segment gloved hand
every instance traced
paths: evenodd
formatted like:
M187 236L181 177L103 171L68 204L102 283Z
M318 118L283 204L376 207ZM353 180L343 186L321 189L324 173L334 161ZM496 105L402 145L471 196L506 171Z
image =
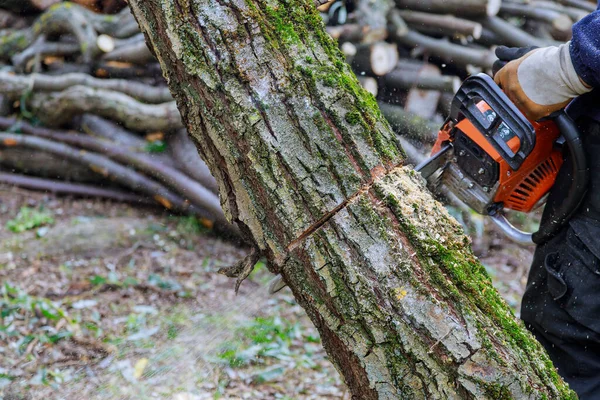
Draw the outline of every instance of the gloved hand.
M494 65L494 80L519 109L531 120L537 120L563 108L574 98L592 90L578 76L572 63L569 50L570 42L562 45L542 48L509 48L501 46L496 49L496 54L499 59ZM506 65L502 66L505 61L509 61Z

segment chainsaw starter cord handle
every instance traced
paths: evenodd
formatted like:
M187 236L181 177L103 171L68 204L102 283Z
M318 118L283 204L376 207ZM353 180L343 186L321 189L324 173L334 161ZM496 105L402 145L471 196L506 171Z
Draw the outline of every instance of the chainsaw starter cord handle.
M544 243L557 233L569 220L577 210L581 203L587 191L589 178L589 173L586 156L580 132L574 121L563 110L552 116L560 131L565 140L565 143L568 148L572 167L571 175L572 180L569 192L567 196L558 207L554 215L535 232L532 236L533 242L539 245Z

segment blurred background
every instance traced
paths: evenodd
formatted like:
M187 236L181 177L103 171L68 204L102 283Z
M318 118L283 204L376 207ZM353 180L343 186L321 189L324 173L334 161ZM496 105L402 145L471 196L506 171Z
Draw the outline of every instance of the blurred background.
M233 281L215 272L234 263L249 252L221 211L216 183L189 138L160 70L124 0L0 0L0 283L0 396L6 399L94 399L149 398L186 400L228 398L273 399L350 399L342 381L322 350L318 334L287 289L269 296L267 288L272 276L261 263L235 297ZM364 88L376 97L383 113L401 140L412 164L427 156L461 81L471 74L491 71L495 46L545 46L569 41L572 25L597 7L589 0L351 0L327 2L319 7L328 33L335 38ZM495 230L493 225L452 198L441 198L472 238L473 246L500 291L517 314L533 249L513 244ZM522 229L535 230L539 214L510 216Z

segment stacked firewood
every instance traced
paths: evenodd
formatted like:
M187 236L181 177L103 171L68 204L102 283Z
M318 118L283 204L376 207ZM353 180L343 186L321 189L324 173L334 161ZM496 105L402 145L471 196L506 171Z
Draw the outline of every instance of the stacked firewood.
M158 63L146 46L144 39L124 0L77 0L70 2L55 0L4 0L0 5L0 182L59 193L105 197L123 201L159 204L177 213L191 213L227 226L220 205L216 184L187 135ZM330 2L319 6L329 33L337 39L363 86L377 97L384 114L403 139L408 154L416 162L433 139L451 98L464 78L475 72L489 72L494 60L494 46L545 46L568 40L572 24L594 9L594 3L586 0L395 0L349 0Z
M405 143L409 154L419 159L421 153L413 151L413 147L432 140L441 121L446 114L452 97L463 79L472 74L480 72L490 73L495 59L494 48L501 45L512 47L547 46L562 43L570 39L572 25L596 9L596 0L394 0L349 0L330 2L318 7L327 22L327 31L340 42L340 46L364 87L377 97L383 112L398 132L418 140ZM428 130L426 121L437 121Z
M74 195L95 196L139 203L156 203L174 212L195 214L228 229L220 204L216 182L201 159L182 124L179 113L163 78L158 63L148 49L136 23L123 1L109 0L97 1L77 0L79 4L48 0L20 0L1 3L0 20L0 110L0 182L35 189Z

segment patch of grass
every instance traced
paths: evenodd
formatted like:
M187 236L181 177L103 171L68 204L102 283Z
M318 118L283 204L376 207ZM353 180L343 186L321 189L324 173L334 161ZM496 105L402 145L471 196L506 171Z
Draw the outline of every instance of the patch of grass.
M305 352L304 343L321 343L318 338L311 334L303 332L300 324L291 322L276 316L269 317L257 317L248 325L237 329L235 339L224 344L218 356L220 362L234 368L241 368L253 364L261 364L266 363L268 359L283 359L300 357L300 364L311 364L310 352ZM302 351L294 352L298 350L302 347ZM271 376L270 372L264 376Z
M28 207L22 207L14 219L8 221L6 224L7 229L15 233L19 233L40 227L53 224L54 222L54 218L50 212L41 208L36 209Z
M0 351L4 356L3 360L21 360L26 362L34 359L58 342L73 336L77 328L61 305L44 298L29 295L18 287L6 282L0 288ZM42 371L43 367L36 375L42 384L50 384L56 377L53 371ZM11 374L16 371L14 367L2 372L1 379L12 380L17 377Z

